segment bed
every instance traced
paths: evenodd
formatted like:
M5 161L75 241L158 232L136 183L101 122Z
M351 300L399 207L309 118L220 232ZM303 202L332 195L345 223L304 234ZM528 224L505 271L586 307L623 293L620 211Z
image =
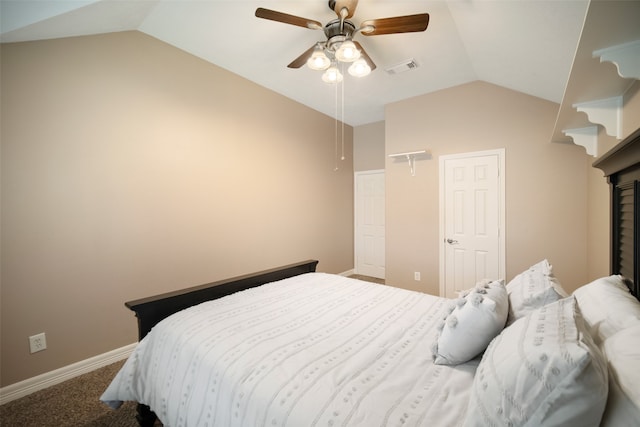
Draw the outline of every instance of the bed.
M638 297L638 208L640 173L640 130L594 164L604 170L612 186L612 274L589 283L568 295L559 283L548 260L538 260L507 283L502 280L486 280L473 285L454 300L315 271L318 261L312 260L158 296L125 303L138 317L140 343L100 399L115 409L124 401L138 401L138 421L141 426L152 426L158 418L164 426L484 426L638 425L640 418L640 345L640 305Z

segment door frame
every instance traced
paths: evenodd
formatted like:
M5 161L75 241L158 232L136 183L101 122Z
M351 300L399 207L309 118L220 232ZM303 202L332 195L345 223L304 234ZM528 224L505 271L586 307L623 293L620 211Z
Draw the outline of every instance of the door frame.
M354 272L359 275L358 266L358 232L358 198L359 194L358 189L358 177L364 175L380 174L385 175L385 169L374 169L376 170L371 170L355 171L354 174L354 260ZM386 251L386 236L385 238L385 253ZM385 268L386 266L386 252L385 254ZM386 198L386 191L385 193L385 200Z
M500 277L495 279L506 279L506 252L505 248L506 240L505 213L505 183L506 179L505 166L505 148L446 155L439 156L439 288L440 296L444 296L446 284L445 277L445 259L446 255L445 238L445 175L444 164L446 160L497 155L498 157L498 177L499 205L498 209L499 215L499 273Z

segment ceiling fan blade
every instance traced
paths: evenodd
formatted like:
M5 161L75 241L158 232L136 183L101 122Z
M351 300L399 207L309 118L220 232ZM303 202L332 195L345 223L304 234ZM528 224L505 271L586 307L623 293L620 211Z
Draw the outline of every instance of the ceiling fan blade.
M321 23L317 21L296 16L272 10L263 8L257 8L255 12L256 17L284 23L312 29L321 29L323 28Z
M346 8L348 14L344 16L344 19L350 19L354 14L359 0L330 0L329 3L330 9L331 7L340 18L341 14L341 10Z
M301 67L306 64L306 63L309 58L313 53L316 47L316 43L314 45L289 64L287 67L290 68L294 68L296 69Z
M418 32L425 31L429 22L429 13L425 13L421 14L403 16L368 20L363 22L360 26L362 29L361 33L366 36L413 32ZM370 31L366 31L366 27L370 26L374 29Z
M376 69L376 65L375 64L358 41L353 41L353 42L357 48L360 52L361 56L361 58L365 60L371 69L371 71L375 70Z

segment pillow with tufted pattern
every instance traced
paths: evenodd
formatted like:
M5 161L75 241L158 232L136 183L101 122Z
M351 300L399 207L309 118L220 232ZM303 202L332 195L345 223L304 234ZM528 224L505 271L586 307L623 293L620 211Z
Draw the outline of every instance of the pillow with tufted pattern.
M438 326L439 330L432 350L435 364L446 365L455 365L469 361L484 351L489 343L504 327L508 309L508 302L506 290L503 281L484 281L479 283L473 288L462 293L460 297L452 304L450 313L441 322Z
M511 324L518 319L526 315L536 309L560 299L568 296L558 281L553 275L552 266L545 259L533 265L512 279L506 286L509 299L509 311L507 325Z
M606 361L588 333L581 317L574 297L569 297L540 308L506 328L492 341L479 364L473 384L466 418L464 426L579 426L586 427L599 425L607 399L608 387L608 377Z

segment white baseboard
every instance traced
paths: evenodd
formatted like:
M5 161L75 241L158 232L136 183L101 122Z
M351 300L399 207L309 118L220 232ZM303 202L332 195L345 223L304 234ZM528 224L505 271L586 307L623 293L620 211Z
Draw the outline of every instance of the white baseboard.
M346 271L338 274L338 275L347 277L354 274L355 272L355 270L353 269Z
M133 351L137 343L134 343L90 358L28 379L5 387L0 388L0 405L7 403L35 392L63 382L73 378L127 358Z

